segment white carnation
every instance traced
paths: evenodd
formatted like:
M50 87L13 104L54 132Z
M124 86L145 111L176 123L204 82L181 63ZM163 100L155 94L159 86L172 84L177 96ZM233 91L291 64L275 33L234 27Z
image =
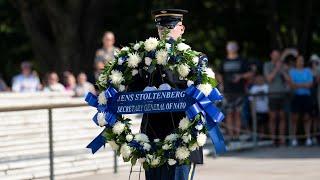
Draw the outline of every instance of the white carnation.
M168 134L165 138L165 141L170 141L171 142L177 140L178 136L178 134L173 133L169 135Z
M168 159L168 164L171 166L176 164L176 160L172 159Z
M182 139L184 143L188 143L191 139L191 137L192 139L191 134L187 134L185 135L184 136L183 134Z
M121 47L121 51L129 51L129 47L126 46L122 48Z
M104 105L107 104L107 99L104 92L101 92L98 96L98 102L100 105Z
M138 74L138 70L137 69L133 69L132 72L132 76L134 76Z
M140 134L136 134L134 138L137 142L149 142L149 139L147 135L142 133L138 133Z
M145 64L148 66L150 66L152 61L152 59L148 57L144 57L146 58L143 60L145 60Z
M115 85L117 85L124 81L124 79L122 75L122 72L121 72L117 70L112 70L110 75L111 83Z
M117 151L119 147L118 143L117 145L115 141L108 141L109 144L112 149L116 151L116 149Z
M125 158L126 158L126 159L130 157L132 151L131 150L130 146L129 146L125 143L121 146L120 151L121 155Z
M136 68L141 61L141 58L138 53L129 53L128 56L129 56L128 59L128 67L135 68Z
M162 147L163 150L168 150L172 147L170 145L166 144L165 143Z
M156 52L156 56L157 64L161 65L165 65L167 64L168 56L168 52L166 50L162 49L160 50L159 50Z
M126 140L127 142L131 142L133 139L133 135L129 134L127 135L126 136Z
M197 88L206 96L208 96L211 92L213 88L212 87L210 84L206 83L207 84L199 84Z
M192 58L193 63L197 65L199 61L199 57L197 56L196 56Z
M199 133L197 136L197 142L200 147L204 145L206 142L207 138L206 134L202 133Z
M119 84L119 89L117 89L121 92L123 92L125 90L125 86L121 84L120 86Z
M197 143L195 143L191 145L190 144L189 149L190 151L194 151L199 148L199 147Z
M184 43L180 43L177 45L177 49L180 51L187 51L185 50L190 49L190 46Z
M147 151L150 151L151 147L152 146L148 143L144 143L143 145L143 149Z
M118 121L119 122L116 122L112 129L113 133L118 134L116 135L120 135L124 130L125 126L126 125L122 123Z
M215 74L211 68L205 68L205 72L207 75L209 77L214 79L215 78Z
M180 64L179 66L178 64L177 70L181 77L185 77L189 74L190 70L190 67L186 64Z
M188 79L187 84L188 87L194 84L194 81L189 80Z
M185 130L189 127L190 121L187 117L185 117L181 119L179 123L179 129L184 130Z
M149 38L144 42L144 46L145 50L149 52L150 51L155 50L158 45L158 41L157 38L149 37L151 38Z
M189 152L188 148L184 147L181 147L177 148L177 149L175 153L175 157L179 160L183 160L187 159L190 155L190 150Z
M199 131L203 129L203 125L201 124L199 124L194 127Z
M102 127L102 126L106 125L105 117L105 113L101 112L100 113L99 112L97 116L98 124L98 125Z
M133 47L133 49L137 51L140 47L140 43L136 43Z

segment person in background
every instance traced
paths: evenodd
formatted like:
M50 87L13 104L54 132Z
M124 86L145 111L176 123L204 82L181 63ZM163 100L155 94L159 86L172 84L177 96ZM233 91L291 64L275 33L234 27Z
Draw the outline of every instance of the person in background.
M286 93L288 89L286 85L289 78L285 67L282 60L280 59L281 55L280 50L275 49L270 52L270 62L265 63L263 71L264 71L264 76L268 83L270 95L269 98L269 107L270 111L269 116L269 128L270 132L273 137L272 140L275 141L276 132L277 116L279 120L279 136L280 134L279 142L280 146L285 144L286 122L285 112L284 110L286 102L287 97Z
M10 89L5 82L1 76L0 74L0 92L9 91L10 91Z
M248 99L253 103L255 103L254 105L257 119L257 123L258 129L260 133L265 133L265 128L264 128L268 120L268 114L269 110L268 103L268 98L266 94L267 94L269 90L268 86L269 85L265 83L265 80L263 76L261 75L257 75L255 79L255 81L251 88L250 87L249 93L257 96L253 97L252 96Z
M65 87L60 83L59 82L59 78L57 74L58 73L52 72L47 74L46 82L46 86L44 87L44 91L49 92L61 92L65 91Z
M310 61L312 66L312 70L314 81L314 85L311 91L313 102L312 118L313 126L312 130L315 134L319 132L320 130L320 120L319 116L320 108L320 85L319 87L320 81L320 58L318 55L314 54L310 57ZM318 141L316 137L314 137L312 138L313 144L318 144Z
M118 48L114 46L115 42L115 37L114 33L110 31L106 31L103 36L102 41L103 46L102 48L97 50L96 53L95 59L95 63L99 61L103 62L104 64L109 62L114 59L115 54L120 50Z
M313 76L311 68L304 67L304 60L303 56L299 55L296 59L296 67L289 71L290 79L290 86L294 92L294 96L291 103L291 107L292 115L291 113L292 128L293 138L291 142L291 146L297 146L298 144L297 140L294 136L296 135L297 129L297 122L299 118L299 115L301 115L303 121L305 133L307 137L305 144L307 146L312 146L311 133L311 119L310 117L312 108L312 104L311 89L313 85Z
M227 57L222 64L220 68L219 73L217 77L221 85L221 89L225 94L224 108L226 111L226 121L227 131L229 136L234 139L238 139L240 135L241 123L241 112L243 100L243 95L246 91L246 80L251 78L253 74L250 69L246 61L241 58L238 53L238 48L239 50L238 44L234 41L228 42L226 47L227 53Z
M87 77L85 73L80 73L77 77L77 83L78 81L76 88L75 87L76 96L84 96L89 92L90 92L94 94L95 94L95 89L93 85L87 81Z
M66 91L69 91L74 92L76 87L76 81L75 77L71 72L67 71L66 70L63 74L64 80L63 80Z
M12 91L15 92L35 92L40 90L41 88L41 86L39 78L32 70L32 65L30 62L26 61L25 61L21 63L21 74L14 76L13 80L12 81Z

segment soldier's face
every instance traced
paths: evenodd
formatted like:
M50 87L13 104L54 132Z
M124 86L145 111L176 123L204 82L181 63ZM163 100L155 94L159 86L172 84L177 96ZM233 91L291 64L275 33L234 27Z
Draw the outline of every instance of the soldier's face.
M176 40L177 38L181 37L184 32L185 28L185 26L181 23L183 22L179 22L174 28L168 30L170 31L169 33L169 37L170 37ZM163 32L164 32L166 28L161 26L160 27L159 25L158 30L159 37L162 37L163 36Z

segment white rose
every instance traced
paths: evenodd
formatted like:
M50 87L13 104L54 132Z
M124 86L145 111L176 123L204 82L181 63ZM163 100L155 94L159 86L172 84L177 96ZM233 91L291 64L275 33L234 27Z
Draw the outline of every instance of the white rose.
M194 81L189 80L188 79L187 84L188 87L194 84Z
M206 134L202 133L199 133L197 136L197 142L200 147L204 145L206 142L207 138Z
M147 39L144 43L144 46L145 50L149 52L150 51L155 50L158 45L159 42L158 42L157 38L149 37L151 38Z
M135 68L136 68L141 61L141 58L138 53L129 53L128 56L129 56L128 59L128 67Z
M188 143L191 139L192 138L190 134L186 135L183 135L182 138L183 142Z
M150 151L151 147L152 146L148 143L144 143L143 145L143 149L147 151Z
M119 84L119 91L122 92L125 90L125 86L121 84L120 86Z
M108 141L109 144L112 149L116 151L116 149L117 151L119 147L118 143L117 145L115 141Z
M122 48L121 47L121 51L129 51L129 47L126 46Z
M121 72L117 70L112 70L110 75L111 83L117 85L124 81L124 79L122 75L122 72Z
M213 89L211 85L207 83L205 84L199 84L197 88L206 96L208 96L211 92Z
M153 159L152 159L150 164L152 165L150 166L155 166L159 165L160 161L160 157L158 157Z
M172 159L168 159L168 164L171 166L176 164L176 160Z
M209 77L214 79L215 78L215 74L211 68L205 68L205 72L207 75Z
M196 65L198 65L199 59L199 58L200 57L196 56L192 58L193 63Z
M133 135L129 134L127 135L126 136L126 140L127 142L131 142L133 139Z
M180 43L177 45L177 49L180 51L187 51L185 50L190 49L190 46L184 43Z
M194 127L199 131L203 129L203 125L201 124L199 124Z
M140 43L136 43L133 47L133 49L137 51L140 47Z
M165 143L162 147L163 150L168 150L172 147L170 145L166 144Z
M98 96L98 102L100 105L104 105L107 104L107 99L104 92L101 92Z
M168 134L165 138L165 141L170 141L171 142L177 140L178 136L178 134L173 133L169 135Z
M184 130L185 130L189 127L190 121L187 117L185 117L181 119L179 123L179 129Z
M160 139L157 138L157 139L152 140L156 143L160 141Z
M101 112L97 114L98 125L101 127L105 125L106 125L105 114L106 113Z
M145 60L145 64L148 66L150 66L152 61L152 59L148 57L144 57L146 58L143 60Z
M176 149L175 156L178 160L183 160L187 159L190 155L190 150L189 152L188 148L184 147L180 147Z
M185 77L189 74L190 70L190 67L186 64L180 64L179 66L178 64L177 70L181 77Z
M134 76L138 74L138 70L137 69L133 69L132 72L132 76Z
M167 64L168 56L168 52L166 50L162 49L160 50L159 50L156 52L156 56L157 64L161 65L165 65Z
M119 122L116 122L112 129L113 133L118 134L116 135L120 135L124 130L125 126L126 125L122 123L118 121Z
M131 154L131 150L130 145L129 147L126 143L122 145L120 149L120 152L123 157L127 159L128 158L129 158Z

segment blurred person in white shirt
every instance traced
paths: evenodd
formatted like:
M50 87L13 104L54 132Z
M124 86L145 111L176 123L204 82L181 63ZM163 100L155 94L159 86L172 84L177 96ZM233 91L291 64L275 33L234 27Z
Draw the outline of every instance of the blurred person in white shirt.
M14 76L13 80L12 81L12 91L17 92L35 92L40 90L41 88L41 86L39 78L36 74L32 72L32 64L29 62L26 61L21 63L21 74Z
M95 94L95 89L93 85L92 83L91 85L91 83L87 81L87 76L86 74L82 72L83 73L79 73L79 75L77 77L77 85L75 89L76 95L77 96L84 96L89 92L90 92L94 94Z
M59 82L59 78L57 74L58 73L52 72L47 74L46 85L44 88L44 91L49 92L61 92L65 91L65 87L60 83Z

